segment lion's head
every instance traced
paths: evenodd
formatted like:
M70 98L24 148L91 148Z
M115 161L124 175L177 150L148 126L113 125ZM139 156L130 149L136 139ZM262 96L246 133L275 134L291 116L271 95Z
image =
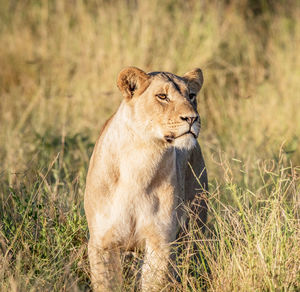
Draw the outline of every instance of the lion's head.
M126 119L132 129L146 140L150 140L167 146L174 146L181 149L190 149L195 145L200 129L200 118L197 109L197 102L196 97L202 86L203 82L203 77L201 69L196 69L187 73L182 77L166 72L155 72L147 73L135 67L129 67L122 70L119 75L117 84L125 99L124 104L126 108Z

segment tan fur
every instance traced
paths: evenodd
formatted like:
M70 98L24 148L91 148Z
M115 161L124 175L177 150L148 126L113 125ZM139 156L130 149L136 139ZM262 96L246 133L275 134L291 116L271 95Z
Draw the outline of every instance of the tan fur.
M145 245L145 256L142 271L141 287L143 291L154 291L164 282L168 266L170 244L176 237L182 218L186 218L183 206L190 203L201 227L206 219L206 203L198 195L207 189L207 180L205 167L199 144L196 139L200 130L200 123L195 96L202 86L203 78L201 70L197 68L181 77L165 72L157 72L147 73L135 67L129 67L120 72L117 85L125 98L117 111L104 126L93 152L86 181L85 202L85 210L90 231L89 250L92 283L95 291L119 291L121 286L121 278L120 251L141 245ZM194 134L188 133L189 129Z

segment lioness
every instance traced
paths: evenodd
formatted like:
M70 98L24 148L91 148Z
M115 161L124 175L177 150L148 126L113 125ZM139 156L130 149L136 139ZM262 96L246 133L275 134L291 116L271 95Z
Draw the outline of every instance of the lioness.
M114 291L121 288L121 279L120 251L143 244L145 248L144 263L142 267L141 284L143 291L154 291L163 281L168 267L170 244L176 237L180 221L184 216L183 204L191 203L200 223L206 221L206 203L198 195L208 187L205 165L197 139L200 129L200 119L198 114L196 97L203 84L203 77L201 69L195 69L181 77L165 72L157 72L147 73L135 67L127 67L119 73L117 84L124 98L116 113L105 123L92 155L86 182L85 199L85 210L88 222L90 237L88 247L92 284L95 291Z

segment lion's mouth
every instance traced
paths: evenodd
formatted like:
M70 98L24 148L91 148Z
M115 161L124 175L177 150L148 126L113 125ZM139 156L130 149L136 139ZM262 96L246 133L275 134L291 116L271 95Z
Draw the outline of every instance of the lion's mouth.
M197 139L197 135L191 131L190 130L186 132L185 132L182 134L178 136L176 136L173 134L169 135L165 135L164 139L165 137L165 139L168 143L172 143L175 139L182 137L182 136L191 134L195 139Z

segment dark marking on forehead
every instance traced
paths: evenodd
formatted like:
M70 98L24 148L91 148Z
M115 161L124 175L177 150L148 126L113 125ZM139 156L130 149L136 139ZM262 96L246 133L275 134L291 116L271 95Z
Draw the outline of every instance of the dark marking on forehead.
M160 73L167 78L174 86L179 93L181 94L181 92L180 88L176 82L172 79L170 78L169 74L168 74L164 72Z

